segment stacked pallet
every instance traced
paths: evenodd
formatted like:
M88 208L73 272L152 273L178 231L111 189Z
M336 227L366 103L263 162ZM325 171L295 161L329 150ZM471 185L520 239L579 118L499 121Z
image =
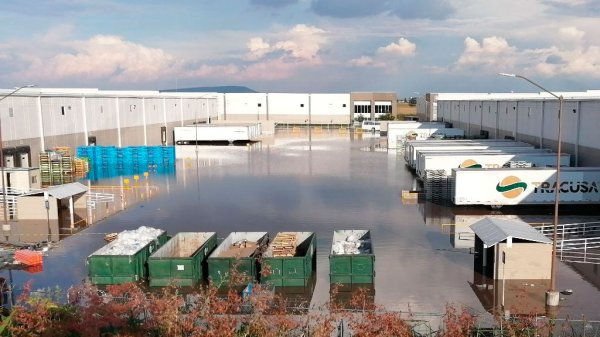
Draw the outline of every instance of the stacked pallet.
M273 257L292 257L296 255L297 236L296 233L288 233L282 232L277 234L277 235L271 244L273 248Z

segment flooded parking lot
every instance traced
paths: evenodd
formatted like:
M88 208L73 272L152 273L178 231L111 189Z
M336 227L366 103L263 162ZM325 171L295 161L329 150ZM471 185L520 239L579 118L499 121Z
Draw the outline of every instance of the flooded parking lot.
M447 303L462 304L481 312L495 308L504 298L505 306L520 308L526 313L544 314L544 293L548 286L540 281L513 281L503 286L482 278L474 272L472 251L458 239L461 226L468 217L480 217L493 212L485 208L458 208L436 204L401 201L401 191L415 187L414 177L406 167L401 155L379 151L379 138L372 135L353 135L335 130L325 130L309 135L303 132L280 132L274 138L245 146L186 146L177 148L177 166L174 174L116 178L91 182L96 188L115 195L115 202L98 204L93 212L94 224L78 233L64 238L44 259L43 272L11 271L16 286L31 279L34 288L60 287L65 289L84 280L87 273L85 258L104 244L103 234L146 225L163 229L172 235L182 231L216 232L221 239L234 231L265 231L274 234L280 231L315 231L317 238L317 266L312 303L317 304L329 299L329 273L328 258L334 229L370 229L375 256L375 302L391 309L418 312L442 312ZM559 262L557 283L560 290L569 288L575 291L561 302L560 316L582 317L600 319L597 308L600 301L600 267L596 265L572 266ZM536 210L539 214L516 214L525 218L547 219L549 210ZM513 210L493 211L497 215L515 215ZM577 211L570 211L563 218L577 219ZM104 220L99 214L104 213L114 214Z

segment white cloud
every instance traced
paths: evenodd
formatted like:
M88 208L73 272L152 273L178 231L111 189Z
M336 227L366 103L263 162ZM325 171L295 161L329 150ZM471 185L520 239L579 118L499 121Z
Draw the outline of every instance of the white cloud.
M578 28L574 27L570 26L572 27L564 27L559 29L559 34L558 34L561 39L562 40L568 43L581 43L585 35L585 32L578 29Z
M249 51L246 56L246 60L259 60L265 58L276 58L293 59L297 61L305 62L320 63L319 53L327 41L324 30L317 27L299 24L289 30L284 32L277 33L270 41L266 41L261 37L253 37L247 44Z
M249 52L246 57L246 59L251 60L257 60L263 57L271 51L271 46L260 37L254 37L256 38L251 38L247 45Z
M359 58L351 59L348 63L348 65L356 67L383 67L384 65L383 63L375 61L372 57L368 56L360 56Z
M583 40L584 33L576 28L572 27L567 27L559 30L558 35L578 41L575 47L568 44L532 49L520 49L510 45L505 38L496 36L484 38L481 43L472 38L466 38L464 42L464 51L451 69L455 71L467 71L471 73L486 71L491 73L504 72L517 72L526 74L546 76L569 75L577 75L595 77L600 77L600 46L590 45Z
M503 37L492 36L483 39L481 43L472 38L468 37L464 40L464 44L465 48L462 54L456 63L457 68L479 68L494 69L511 68L515 62L515 58L516 48L509 45L506 39L502 38Z
M400 38L397 42L393 42L386 46L378 48L377 53L380 54L387 54L403 56L411 56L415 54L416 50L416 44L404 38Z
M61 53L48 58L36 58L32 60L30 66L21 75L31 79L44 80L54 80L71 78L86 79L104 79L117 82L138 82L158 79L174 71L177 63L173 57L161 49L148 47L128 41L119 36L97 35L88 40L70 42L71 52Z

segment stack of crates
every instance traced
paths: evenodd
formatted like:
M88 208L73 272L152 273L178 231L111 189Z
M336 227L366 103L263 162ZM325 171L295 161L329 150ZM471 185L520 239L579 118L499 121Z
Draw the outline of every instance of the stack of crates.
M151 170L158 173L167 173L172 172L175 165L175 152L173 146L134 146L119 148L115 147L87 146L77 147L77 156L83 158L87 158L90 164L90 170L88 176L91 179L96 179L107 178L119 175L138 174Z
M449 198L449 182L445 170L425 170L424 180L425 194L426 200L431 200L435 201L444 200Z
M73 164L73 157L70 155L62 155L60 158L62 177L62 183L69 183L73 182L74 169Z
M41 182L42 186L48 186L52 184L51 176L49 152L41 152L39 155L40 168Z

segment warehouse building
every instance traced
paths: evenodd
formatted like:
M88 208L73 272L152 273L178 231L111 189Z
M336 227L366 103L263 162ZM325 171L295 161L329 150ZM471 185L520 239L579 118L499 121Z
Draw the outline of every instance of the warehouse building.
M481 136L499 139L509 138L530 143L538 147L556 150L558 135L558 116L559 104L557 99L547 93L442 93L428 94L419 98L417 106L418 117L422 120L432 120L452 123L453 127L464 129L466 136ZM600 145L596 131L600 128L600 90L589 90L585 92L559 92L555 94L564 96L564 102L562 118L562 139L563 151L572 155L573 160L572 164L576 166L600 166Z
M173 127L201 123L256 122L262 123L265 129L270 125L284 124L319 125L348 125L352 123L354 112L368 118L375 118L384 114L396 112L396 95L392 93L343 93L323 94L301 93L231 93L132 91L108 91L95 89L24 88L13 94L13 90L0 90L0 116L5 167L27 167L39 165L38 153L46 149L91 145L124 147L141 145L148 146L164 144L173 145Z

